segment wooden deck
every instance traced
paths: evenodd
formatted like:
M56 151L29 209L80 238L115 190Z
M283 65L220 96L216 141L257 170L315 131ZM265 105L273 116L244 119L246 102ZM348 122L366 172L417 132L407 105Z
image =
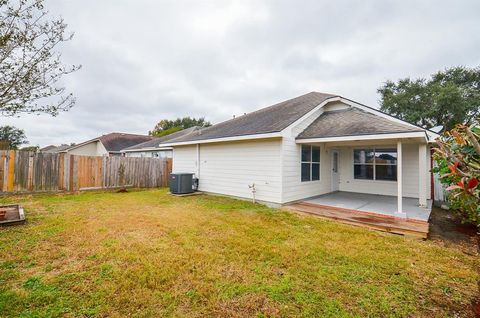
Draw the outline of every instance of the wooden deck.
M329 219L352 225L363 227L374 230L382 231L391 233L414 236L423 239L427 238L429 230L429 223L425 221L398 218L390 216L335 207L319 205L306 202L299 202L284 207L285 209L296 212L311 214L322 218Z

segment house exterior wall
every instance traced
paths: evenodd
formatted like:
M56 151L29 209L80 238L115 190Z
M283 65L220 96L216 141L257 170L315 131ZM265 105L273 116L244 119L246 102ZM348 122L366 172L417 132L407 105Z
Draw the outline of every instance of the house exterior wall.
M346 109L346 108L350 108L350 106L343 103L339 101L335 102L333 102L329 103L323 107L323 110L326 111L334 111Z
M182 146L174 147L173 152L172 173L195 173L196 175L197 169L197 162L196 149L196 145L191 145L187 146Z
M173 150L162 150L160 151L156 150L153 150L149 151L133 151L125 152L125 157L139 157L158 158L172 158L173 154Z
M286 203L331 192L330 154L327 151L325 145L321 144L320 147L320 180L314 181L301 181L301 145L295 143L295 139L284 138L282 145L282 155L283 161L282 170L283 174L282 195L282 203Z
M256 192L255 196L257 200L279 204L281 203L281 186L282 182L281 173L281 139L222 143L200 144L199 149L200 159L199 190L207 192L222 194L248 199L252 199L252 192L248 185L255 184ZM197 174L197 150L196 146L174 147L173 162L173 172L189 172Z
M107 151L101 142L97 141L93 142L91 142L81 146L68 151L68 154L76 155L93 156L99 156L108 155Z
M296 143L295 138L317 118L324 112L323 108L314 111L296 125L285 130L283 134L282 145L282 203L286 203L298 200L327 193L331 191L331 177L329 165L329 158L324 145L321 145L320 162L320 180L316 181L301 181L301 145ZM341 103L331 103L338 107L346 107L346 105Z
M353 168L353 152L355 148L367 148L370 146L362 146L360 147L336 147L339 151L339 178L340 182L339 187L340 191L354 192L384 195L397 195L397 181L365 180L354 179ZM418 144L403 144L402 148L403 152L403 197L419 198L419 163ZM427 180L427 199L430 199L430 184L429 173L425 177ZM429 171L429 151L427 151L427 158L424 159L428 161L427 170ZM391 148L396 148L396 145L392 145ZM387 146L383 145L380 147L384 148Z

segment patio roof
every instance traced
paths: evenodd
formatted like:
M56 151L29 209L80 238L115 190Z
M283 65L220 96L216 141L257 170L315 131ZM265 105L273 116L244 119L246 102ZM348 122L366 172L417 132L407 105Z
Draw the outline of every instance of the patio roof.
M299 140L303 139L326 138L351 136L384 135L390 134L417 133L424 133L424 130L418 127L393 121L357 108L350 107L346 109L325 112L321 115L301 133L296 139Z

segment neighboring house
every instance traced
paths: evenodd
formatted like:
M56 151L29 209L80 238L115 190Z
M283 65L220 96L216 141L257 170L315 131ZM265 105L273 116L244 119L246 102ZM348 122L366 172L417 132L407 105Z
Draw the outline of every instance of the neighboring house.
M199 191L250 199L254 196L251 188L254 184L256 199L274 205L282 205L302 200L316 200L320 202L329 198L332 206L343 207L354 206L356 210L361 210L401 217L428 219L431 205L430 182L430 145L438 134L398 119L375 109L336 95L312 92L200 130L186 136L162 143L161 147L173 147L173 173L190 172L199 177ZM389 204L382 207L383 201Z
M149 136L132 134L122 133L110 133L72 146L60 152L74 155L97 156L112 156L121 155L121 150L128 147L148 141L153 139L155 137Z
M57 148L58 147L54 145L50 145L39 149L39 152L49 152Z
M126 157L142 157L165 158L172 158L172 147L163 147L159 144L169 141L169 142L181 137L184 137L202 128L196 126L194 127L188 128L165 136L157 137L153 139L130 147L126 148L121 151Z
M60 153L64 152L68 149L74 145L63 145L57 146L51 145L40 149L39 152L52 153Z

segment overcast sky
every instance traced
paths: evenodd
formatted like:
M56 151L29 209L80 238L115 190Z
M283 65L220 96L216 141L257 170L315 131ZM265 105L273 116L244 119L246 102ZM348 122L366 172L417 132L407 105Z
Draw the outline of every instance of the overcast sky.
M2 124L8 123L24 129L31 144L40 146L81 141L114 131L145 134L161 119L188 116L203 116L214 123L229 119L235 114L243 114L312 91L335 93L378 108L377 88L386 80L408 77L427 77L432 73L450 66L463 65L472 67L480 65L480 1L367 1L283 1L241 0L237 1L81 0L47 0L47 5L53 15L63 17L75 34L74 39L59 48L66 63L83 65L81 70L64 78L64 85L77 96L77 103L72 110L57 117L26 115L19 118L1 118Z

